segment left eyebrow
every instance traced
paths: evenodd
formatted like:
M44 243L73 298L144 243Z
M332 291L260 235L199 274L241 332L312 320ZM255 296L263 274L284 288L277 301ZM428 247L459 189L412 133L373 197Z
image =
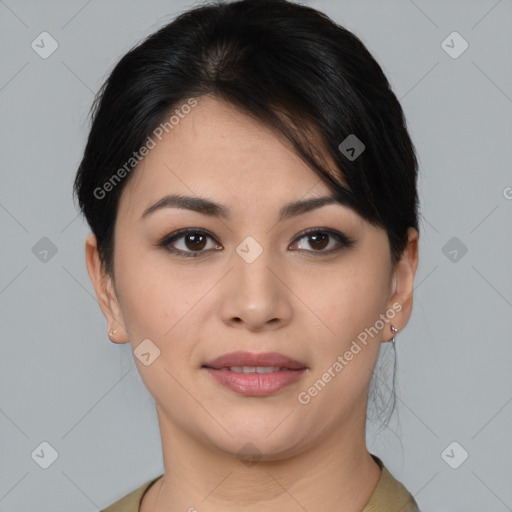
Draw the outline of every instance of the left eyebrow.
M155 211L165 208L175 208L192 210L205 215L227 219L231 218L231 210L226 206L204 198L174 194L170 195L166 195L151 206L145 209L140 219L145 218ZM331 196L322 196L289 203L283 206L280 211L278 220L281 222L295 216L300 215L329 204L341 204L338 200Z

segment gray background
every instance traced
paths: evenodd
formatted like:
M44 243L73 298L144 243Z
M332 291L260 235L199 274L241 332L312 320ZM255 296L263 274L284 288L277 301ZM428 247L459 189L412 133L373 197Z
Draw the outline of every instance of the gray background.
M194 4L175 0L115 1L46 1L0 0L0 93L2 157L0 199L1 240L0 293L1 356L0 361L0 512L97 511L163 471L159 432L153 400L139 378L129 345L111 344L87 274L84 259L84 240L89 231L72 202L71 187L88 132L87 114L94 94L117 61L131 46ZM416 280L414 313L408 327L397 336L398 375L397 415L378 435L370 422L367 436L370 450L382 458L392 473L414 494L423 512L512 511L512 376L512 267L512 172L512 0L437 1L415 0L377 1L309 1L360 37L382 66L404 108L420 161L420 191L422 206L420 263ZM43 60L30 45L46 30L60 45L52 55ZM455 30L470 44L462 55L452 59L441 43ZM59 454L49 469L42 469L31 454L45 441ZM451 52L462 49L461 40L453 40ZM49 247L48 237L57 253L42 252ZM461 465L463 449L470 455Z

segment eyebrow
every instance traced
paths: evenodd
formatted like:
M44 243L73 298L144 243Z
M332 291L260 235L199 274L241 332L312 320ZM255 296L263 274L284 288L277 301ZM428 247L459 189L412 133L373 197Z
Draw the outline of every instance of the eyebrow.
M166 208L175 208L191 210L205 215L227 219L231 218L231 212L229 208L225 206L204 198L174 194L170 195L166 195L151 206L145 209L140 219L146 218L155 211ZM322 196L289 203L283 206L279 213L279 222L308 212L326 205L335 203L341 204L337 199L331 196Z

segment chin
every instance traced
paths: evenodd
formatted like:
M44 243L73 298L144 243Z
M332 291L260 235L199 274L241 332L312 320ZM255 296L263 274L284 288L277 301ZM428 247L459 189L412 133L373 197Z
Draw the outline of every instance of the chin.
M299 435L301 429L299 425L290 423L286 428L282 424L278 426L279 422L274 419L266 423L262 423L258 426L245 426L224 424L227 431L232 433L232 437L224 432L220 438L216 436L212 438L211 433L204 433L202 439L208 439L211 445L223 452L239 458L242 462L246 460L260 460L273 461L286 459L300 452L300 446L304 440L303 435Z

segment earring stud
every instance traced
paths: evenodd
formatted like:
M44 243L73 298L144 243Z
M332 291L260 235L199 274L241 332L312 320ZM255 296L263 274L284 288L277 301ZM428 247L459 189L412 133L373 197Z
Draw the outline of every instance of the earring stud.
M393 335L392 339L388 341L390 341L393 345L395 342L395 334L398 333L398 329L392 325L391 324L390 328Z
M109 336L115 335L114 334L118 331L114 329L110 329L109 334L108 332Z

